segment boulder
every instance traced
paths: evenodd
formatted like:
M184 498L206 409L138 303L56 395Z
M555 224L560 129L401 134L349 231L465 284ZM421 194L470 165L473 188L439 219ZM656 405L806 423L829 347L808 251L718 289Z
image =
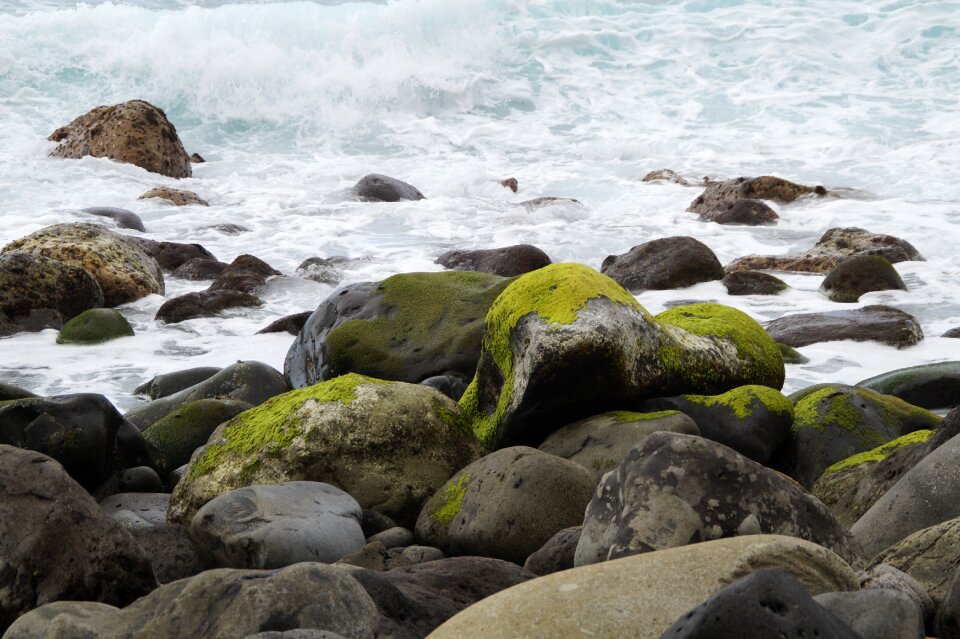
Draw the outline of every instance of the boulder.
M412 531L406 528L396 526L389 529L382 531L371 536L366 540L370 542L378 541L383 544L385 549L402 547L406 547L414 543L414 535Z
M295 336L299 334L308 319L313 311L306 311L286 316L272 322L267 326L256 332L259 334L286 332Z
M619 466L630 451L652 433L658 431L678 432L693 435L701 435L693 419L682 413L674 410L654 412L613 411L586 418L560 428L549 435L539 447L541 451L578 463L592 473L596 485L605 473Z
M239 291L246 293L254 293L264 285L271 277L282 274L255 256L245 254L239 256L217 275L208 291L227 290Z
M789 203L805 196L823 196L828 194L823 186L810 187L772 176L761 176L754 178L741 177L734 179L706 184L706 190L692 202L687 210L705 215L715 215L745 200L771 200L781 203Z
M540 576L573 568L576 550L582 531L582 524L559 531L552 537L539 549L528 557L524 564L524 568Z
M915 579L932 600L933 606L939 608L947 596L952 578L960 568L960 518L954 518L932 526L916 531L878 553L872 560L872 564L890 566L905 573Z
M148 171L174 178L190 177L192 173L190 161L173 125L162 110L142 100L133 100L110 106L99 106L53 132L48 139L59 144L49 155L56 157L78 159L86 156L105 157L115 161L133 164Z
M558 572L510 588L478 602L444 623L430 635L430 639L502 639L518 637L565 637L584 636L656 639L679 617L725 586L761 568L779 568L795 576L811 594L858 589L858 583L853 571L834 553L811 542L775 535L752 535L689 545Z
M324 284L336 285L343 279L344 273L341 267L350 261L348 257L334 256L329 258L312 257L305 260L296 268L296 275L302 278L312 280Z
M417 537L428 544L439 548L449 555L477 555L502 559L520 564L560 530L580 524L596 483L591 472L577 464L531 448L518 446L499 450L474 462L453 476L424 505L416 524Z
M642 182L669 182L678 184L684 186L702 185L703 181L695 179L689 179L682 176L672 169L666 168L650 171L643 176Z
M601 272L632 292L638 292L649 289L657 290L683 288L702 282L722 279L725 273L716 255L707 246L692 237L680 236L653 240L634 247L624 254L607 256L602 263Z
M960 338L960 327L955 327L950 329L943 333L942 337L949 338Z
M745 199L740 199L703 213L699 215L701 220L723 224L749 225L753 226L775 224L779 216L774 209L759 200Z
M960 639L960 571L954 573L948 592L936 615L935 628L936 636L942 639Z
M936 611L934 602L919 582L909 575L887 564L875 564L868 569L858 572L858 577L863 590L879 589L884 590L891 590L907 596L921 609L923 618L927 623L931 622Z
M852 303L857 302L863 294L874 291L893 290L907 290L906 286L889 260L879 255L858 255L846 259L828 273L820 288L820 292L832 301Z
M892 263L924 259L910 243L890 235L875 234L860 228L830 228L811 249L799 255L781 256L749 256L738 258L724 268L729 273L747 270L776 270L821 273L827 273L839 265L841 261L851 256L864 255L879 255Z
M784 344L778 342L777 344L783 357L785 364L803 364L809 362L809 359L793 348Z
M725 274L722 281L729 295L776 295L789 288L787 284L775 276L758 271L739 271Z
M197 193L188 190L176 189L168 187L154 187L140 195L137 199L159 199L175 206L197 205L202 206L209 206L208 202L200 197Z
M855 385L881 393L895 396L914 405L929 409L938 409L949 408L960 404L960 361L949 361L898 369L861 381Z
M62 466L50 458L36 452L0 444L0 584L0 632L5 631L20 615L44 604L67 599L93 601L122 606L151 591L157 585L147 557L131 536L105 514L81 486L68 476Z
M198 292L192 292L167 300L158 310L154 319L166 323L176 323L201 317L210 317L215 316L225 310L233 308L256 308L262 306L262 300L253 294L234 290L205 290Z
M186 528L177 524L159 523L155 525L128 529L130 534L145 551L158 582L164 584L197 575L205 569L206 565L199 555L194 542Z
M115 309L103 308L94 308L85 311L65 323L56 340L57 344L74 344L85 345L98 344L120 338L134 335L134 331L125 317Z
M14 316L10 317L0 312L0 337L12 335L23 332L38 332L48 329L60 330L63 324L63 319L60 313L53 309L29 309L25 315Z
M214 565L221 567L246 568L278 568L305 561L332 562L363 547L366 542L360 526L361 508L351 496L329 484L307 481L295 481L276 484L245 487L222 494L206 503L193 517L189 529L201 555L212 558Z
M858 387L842 385L821 384L806 388L789 396L794 403L794 421L790 436L770 464L809 488L828 467L855 454L865 452L917 430L928 430L938 426L942 419L926 410L909 404L897 398Z
M539 248L528 244L521 244L496 249L462 250L455 250L444 253L437 258L436 263L453 270L486 272L505 277L517 276L543 267L551 263L549 256Z
M378 283L353 284L330 295L313 313L287 353L284 369L294 387L303 387L350 372L386 379L416 383L428 377L454 370L471 377L477 366L485 317L490 306L511 281L494 275L472 272L401 273Z
M778 391L768 387L752 385L740 387L717 396L685 395L648 400L641 405L644 410L676 410L688 416L697 424L699 433L694 433L727 446L761 464L766 464L783 441L789 436L793 422L793 404Z
M456 404L433 389L417 385L382 381L351 374L320 384L281 395L222 424L211 436L208 443L193 454L187 474L174 491L168 518L175 522L189 521L201 506L217 496L242 486L298 480L329 482L346 491L364 507L377 510L410 528L424 502L456 472L478 457L480 450L471 433L462 425Z
M209 379L223 369L216 367L196 367L175 372L157 375L153 378L135 389L133 394L149 396L150 400L168 396L189 387Z
M164 282L162 273L156 260L146 253L134 239L117 234L99 225L82 223L53 225L40 230L26 237L7 244L0 253L21 251L63 262L86 270L98 283L103 293L104 305L110 307L140 299L148 294L164 294Z
M132 530L148 528L165 523L170 495L159 491L158 493L119 493L111 495L101 500L99 504L102 511L127 530Z
M226 263L213 259L203 258L191 258L173 270L172 276L193 281L206 280L212 280L228 266Z
M466 389L469 380L463 374L453 371L447 374L431 376L421 381L420 384L434 388L455 401L459 401Z
M493 448L519 444L539 445L550 431L569 421L632 405L646 398L685 393L717 394L749 383L781 388L784 363L775 343L754 320L734 309L717 304L679 306L652 318L627 291L610 279L583 265L557 263L519 277L496 299L486 317L478 371L459 403L481 441Z
M143 433L144 438L157 449L163 470L167 473L189 462L190 457L195 450L206 443L213 431L221 424L254 406L241 400L208 398L191 402L171 412L145 429Z
M580 566L625 556L726 537L761 534L787 535L808 540L832 550L849 562L858 563L860 559L857 546L824 505L788 479L724 446L699 437L662 432L653 434L629 454L621 466L604 477L586 511L575 561Z
M164 482L155 468L148 466L136 466L118 471L109 476L92 494L98 501L118 493L161 493L166 490Z
M133 212L126 209L102 206L98 207L83 208L82 212L92 215L111 219L115 222L117 227L135 230L142 232L147 232L140 217Z
M353 188L355 195L362 200L372 201L393 202L404 200L419 200L424 199L423 193L411 185L391 177L378 174L369 174L362 178Z
M862 639L924 639L924 616L919 606L906 595L896 591L885 589L870 589L859 592L825 593L816 596L814 600L832 613Z
M151 240L144 238L130 238L139 244L146 252L157 260L163 270L167 272L173 272L188 261L195 259L204 259L213 260L217 259L205 248L198 244L191 244Z
M898 309L884 305L870 305L859 309L788 315L768 323L765 327L769 335L775 340L796 348L816 343L841 340L874 341L900 348L917 344L924 336L920 325L915 317Z
M15 385L0 382L0 402L1 402L32 397L36 397L35 394L25 389Z

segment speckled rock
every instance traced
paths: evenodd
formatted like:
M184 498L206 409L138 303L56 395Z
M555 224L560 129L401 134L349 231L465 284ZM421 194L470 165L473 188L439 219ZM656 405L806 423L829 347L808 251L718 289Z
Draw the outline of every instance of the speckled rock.
M881 589L869 589L860 592L824 593L814 598L817 603L829 610L852 630L861 639L924 639L924 614L919 606L906 595L893 590Z
M934 602L920 583L911 576L887 564L879 563L857 573L862 590L869 590L873 589L890 590L906 595L921 609L923 617L927 623L932 622L936 609Z
M802 197L815 195L820 196L826 195L827 191L822 186L810 187L772 176L762 176L754 178L741 177L721 182L714 182L707 185L705 191L692 202L687 210L705 215L713 214L717 211L722 211L743 200L771 200L783 203L790 203Z
M172 273L173 276L193 281L208 280L212 280L229 265L225 263L217 260L205 258L191 258L177 267Z
M947 596L952 577L960 568L960 518L955 518L917 531L878 553L872 560L873 565L884 564L902 571L917 581L932 600L934 606L939 607Z
M436 263L453 270L474 271L485 272L507 277L517 276L543 267L551 263L549 256L539 248L528 244L521 244L494 249L456 250L445 252L436 259Z
M254 293L264 285L269 278L282 274L262 260L252 255L245 254L237 257L222 271L218 275L210 286L208 291L225 290L231 290L249 293Z
M706 212L701 212L699 216L701 220L723 224L747 225L754 226L775 224L780 217L771 207L759 200L749 199L741 199L723 205Z
M419 200L424 199L423 193L411 185L391 177L378 174L369 174L362 178L353 188L356 196L363 200L390 202L395 202L403 200Z
M688 287L701 282L723 279L724 275L723 267L711 249L693 237L679 236L653 240L633 247L625 254L608 256L602 263L601 272L632 292L637 292L649 289L659 290Z
M137 199L157 199L162 200L176 206L196 205L205 206L209 206L208 202L200 197L197 193L188 190L176 189L168 187L155 187L143 193Z
M788 315L766 324L766 331L777 341L796 348L816 343L840 340L874 341L900 348L917 344L924 336L918 320L908 313L887 305L870 305L859 309Z

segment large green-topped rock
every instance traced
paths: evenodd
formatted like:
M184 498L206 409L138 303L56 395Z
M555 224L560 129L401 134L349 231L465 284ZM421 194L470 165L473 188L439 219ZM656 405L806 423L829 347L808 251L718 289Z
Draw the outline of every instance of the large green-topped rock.
M435 375L456 371L469 377L473 375L479 355L484 318L491 304L512 280L487 273L451 272L398 274L378 283L366 282L352 285L334 293L322 303L309 318L288 352L284 370L296 389L351 372L392 380L416 383Z
M169 472L187 463L193 451L206 443L216 427L241 413L254 407L250 404L241 400L208 398L194 401L170 413L146 429L143 433L145 439L156 447L161 455L164 471Z
M113 340L122 337L134 335L134 331L125 317L118 310L105 308L88 309L67 322L61 330L57 338L57 344L97 344Z
M948 408L960 404L960 361L946 361L898 369L858 382L856 385L882 393L896 396L915 405L930 409Z
M517 278L496 300L487 313L478 370L460 403L480 440L492 448L518 444L538 445L549 432L578 418L628 406L641 399L687 393L716 394L749 383L781 388L785 369L778 347L754 320L738 310L717 304L699 304L675 308L654 318L620 285L589 267L576 264L554 264Z
M294 481L318 481L336 485L354 497L362 507L383 513L411 528L423 503L455 473L481 455L481 450L472 434L461 422L457 405L439 392L426 386L379 380L350 373L317 385L281 394L217 427L207 444L193 454L185 478L176 486L167 516L174 522L187 522L200 507L218 495L243 486Z

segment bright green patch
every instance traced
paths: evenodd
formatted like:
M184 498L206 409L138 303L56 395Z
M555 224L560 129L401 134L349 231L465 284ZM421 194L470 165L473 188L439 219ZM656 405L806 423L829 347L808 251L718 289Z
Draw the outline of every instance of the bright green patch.
M793 413L793 405L790 400L777 390L762 385L746 385L731 390L720 395L711 396L697 395L683 395L688 401L708 407L722 406L731 410L737 418L744 419L752 416L754 410L762 406L771 413Z
M434 510L433 517L438 524L445 526L449 525L460 511L466 491L466 484L470 476L466 473L462 473L459 477L456 482L448 484L444 489L443 502Z
M56 340L57 344L96 344L106 342L121 337L134 335L134 331L124 316L114 309L106 308L96 308L87 310L68 321L62 328Z
M617 466L616 460L611 459L595 459L592 463L592 467L596 470L605 472L611 470Z
M823 474L827 474L850 468L869 462L876 462L883 461L896 450L908 445L927 442L935 431L929 430L919 430L908 434L868 451L857 454L838 462L827 468Z
M627 411L610 411L604 414L611 416L615 422L623 423L654 420L668 417L679 414L681 411L671 410L644 413Z

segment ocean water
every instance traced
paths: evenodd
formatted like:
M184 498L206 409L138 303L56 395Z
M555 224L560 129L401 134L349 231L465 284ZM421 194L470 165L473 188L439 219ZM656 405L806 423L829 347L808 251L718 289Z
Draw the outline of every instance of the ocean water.
M928 339L909 349L840 341L801 348L810 363L788 366L786 392L826 380L850 383L901 366L960 358L960 341L937 337L960 322L960 265L955 258L960 235L960 2L892 0L457 0L392 0L385 2L240 2L168 0L74 3L51 0L0 0L0 246L50 224L93 219L78 210L92 206L128 207L143 218L149 239L200 242L224 262L250 252L289 275L308 256L349 255L344 283L380 279L398 272L440 270L433 260L445 250L533 243L559 261L578 261L598 268L604 257L657 237L691 234L711 247L724 263L745 254L786 254L810 246L830 226L855 226L906 238L927 260L896 265L911 290L867 294L855 306L830 303L817 292L822 275L785 275L792 289L776 297L729 297L719 282L637 296L654 313L676 300L714 300L738 307L761 321L792 313L889 303L918 316ZM294 278L278 278L263 293L264 307L166 326L151 319L165 298L154 295L121 308L138 335L95 347L57 346L54 330L0 339L0 379L41 393L100 392L126 410L141 401L131 390L158 373L254 358L280 368L292 335L253 335L275 318L316 307L333 287ZM103 159L63 160L48 158L50 132L95 106L145 98L165 110L189 150L207 158L190 179L176 181ZM857 197L808 200L780 207L777 226L756 228L705 224L685 210L700 188L641 182L643 174L665 166L689 176L729 177L768 174L850 190ZM428 200L392 204L348 202L343 190L371 171L392 175L418 186ZM158 184L197 191L211 207L178 208L136 197ZM563 203L529 211L518 202L545 195L577 198L583 205ZM207 286L167 277L167 298ZM230 236L206 227L224 223L241 224L251 232ZM518 195L496 184L506 176L519 179Z

